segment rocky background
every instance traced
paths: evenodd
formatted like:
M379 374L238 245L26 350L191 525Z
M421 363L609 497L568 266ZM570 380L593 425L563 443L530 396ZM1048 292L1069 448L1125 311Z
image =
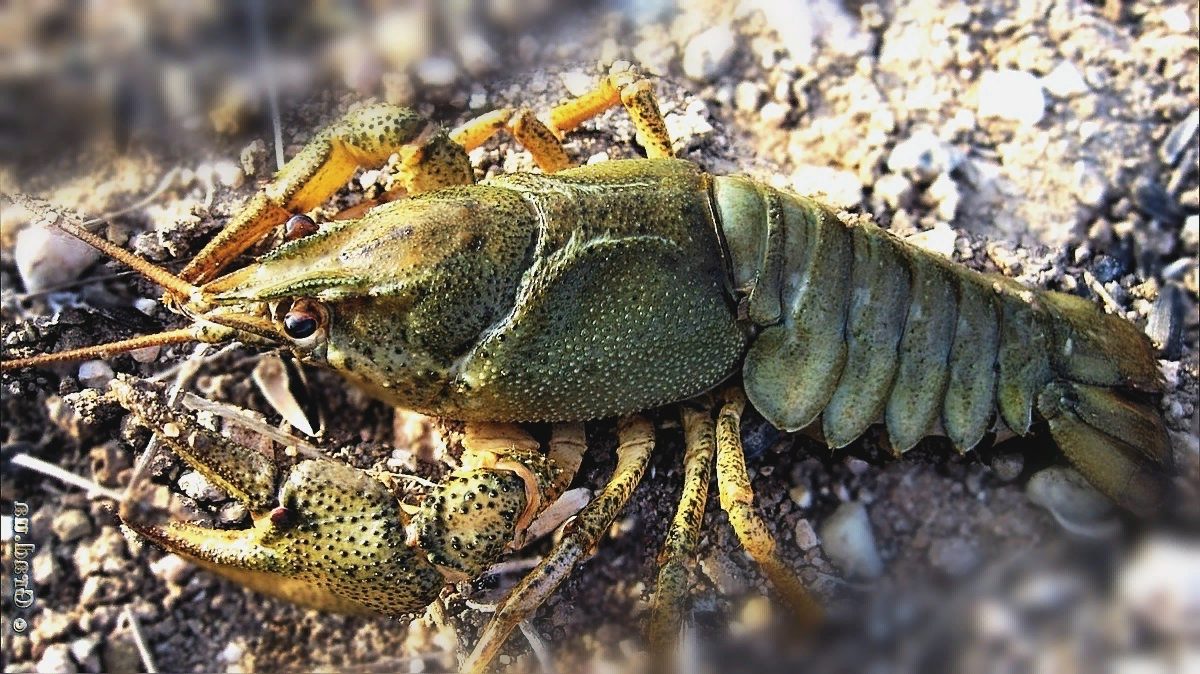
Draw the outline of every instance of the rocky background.
M277 169L272 113L277 107L285 156L357 102L375 99L407 104L449 126L496 107L525 104L540 112L591 87L605 73L630 67L653 77L678 155L717 173L742 172L871 215L882 225L969 266L1088 297L1143 326L1158 345L1170 392L1163 400L1185 497L1165 524L1131 522L1078 483L1045 438L1014 441L959 457L943 440L929 440L899 461L880 451L874 433L836 455L809 440L778 436L751 415L746 428L753 486L784 556L831 609L830 626L816 639L802 638L710 498L691 592L697 671L1064 671L1181 671L1200 662L1200 561L1194 491L1200 471L1197 395L1200 57L1195 3L1058 0L963 2L585 2L565 6L540 0L385 3L74 3L49 1L0 8L0 190L37 196L72 217L94 218L107 238L175 270ZM110 502L10 463L15 454L31 454L114 488L123 486L148 433L98 398L113 371L166 376L195 349L184 345L3 376L3 652L4 671L145 671L126 615L134 616L159 671L449 671L489 617L485 610L550 543L514 552L511 569L449 590L444 611L411 624L318 614L258 596L123 536ZM657 555L681 485L681 434L675 409L655 410L660 445L646 479L597 551L547 603L530 624L558 671L627 671L644 664L644 626ZM5 357L69 348L176 326L152 287L43 225L54 217L4 200L0 217L0 311ZM310 372L328 428L316 445L353 464L438 477L457 431L388 408L344 387L332 374ZM259 355L239 346L203 355L191 389L205 397L250 408L277 426L281 420L249 378ZM192 515L235 527L246 513L181 464L162 455L153 471ZM641 155L626 114L614 109L567 137L567 151L579 164ZM30 505L36 606L21 612L13 603L13 502ZM388 191L392 174L387 166L362 171L316 216L322 220ZM612 471L613 423L589 424L590 451L576 485L597 489ZM500 137L471 154L478 176L533 168L527 153ZM499 664L513 671L543 670L525 637L514 633Z

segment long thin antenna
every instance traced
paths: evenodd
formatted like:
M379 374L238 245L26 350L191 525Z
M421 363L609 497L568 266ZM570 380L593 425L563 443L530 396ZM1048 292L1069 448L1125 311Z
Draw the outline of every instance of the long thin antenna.
M110 358L114 354L126 352L141 348L196 341L199 337L193 327L189 327L141 336L106 344L18 359L0 361L0 371L5 371L63 362Z
M115 259L129 266L156 284L177 295L185 298L193 296L199 289L167 271L108 241L65 219L59 219L57 226L95 248Z

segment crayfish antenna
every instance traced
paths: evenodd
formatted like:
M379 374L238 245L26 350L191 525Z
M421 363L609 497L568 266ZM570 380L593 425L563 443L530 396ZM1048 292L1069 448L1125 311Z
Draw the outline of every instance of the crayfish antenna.
M200 294L200 288L189 283L165 270L118 246L72 223L60 220L56 226L111 257L127 265L149 280L173 294L183 298L190 298Z
M197 325L190 327L141 336L105 344L24 358L0 361L0 371L6 371L66 362L108 358L113 355L148 347L183 343L193 341L215 342L224 341L217 339L207 339Z
M90 347L0 362L0 371L5 371L57 363L108 357L117 354L151 346L158 346L195 341L215 343L229 339L227 331L210 325L195 324L188 327ZM163 269L73 223L60 219L56 226L111 257L127 265L149 280L162 287L170 294L185 302L202 294L200 287L191 284Z

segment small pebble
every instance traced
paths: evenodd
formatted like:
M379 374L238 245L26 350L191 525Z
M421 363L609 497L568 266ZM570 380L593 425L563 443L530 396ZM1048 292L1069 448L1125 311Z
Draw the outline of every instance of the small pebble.
M763 630L770 624L772 614L770 602L767 597L755 596L747 600L740 613L739 620L743 629L749 632L755 632Z
M229 160L223 160L216 162L213 166L213 172L218 181L223 185L230 188L237 188L244 184L245 178L245 174L239 165Z
M256 139L244 147L240 152L239 159L243 173L247 176L255 176L258 172L260 165L263 165L267 156L267 149L264 141L260 139Z
M78 378L81 384L88 388L104 388L113 378L115 374L112 368L105 362L101 360L91 360L81 364L78 371Z
M69 631L74 621L68 613L48 609L42 612L36 622L36 626L32 635L35 644L43 644L57 640Z
M1181 230L1180 235L1180 240L1186 250L1194 255L1200 247L1200 215L1194 214L1187 217Z
M774 127L781 127L786 120L788 111L786 107L774 101L770 101L761 107L759 115L761 120L768 125Z
M578 97L582 96L590 92L597 84L593 77L581 71L574 70L560 74L560 79L567 91L571 96Z
M756 83L748 81L743 81L738 84L735 89L733 98L735 107L739 110L752 112L757 110L762 98L762 92Z
M1044 116L1046 104L1045 94L1041 83L1036 76L1028 72L1008 69L996 71L987 71L983 73L979 83L977 113L982 118L996 117L1013 121L1026 125L1036 125Z
M100 252L63 231L45 224L36 224L25 228L17 233L15 247L13 252L14 260L26 291L31 293L45 290L74 280L89 266L99 258Z
M70 651L75 661L84 665L85 671L92 672L100 672L100 661L97 652L99 641L96 637L88 636L72 640L69 646Z
M715 549L711 554L699 560L699 566L702 573L712 581L718 592L727 596L736 596L745 592L747 583L743 573L724 552Z
M373 20L371 40L367 41L348 36L347 40L363 46L372 53L382 57L392 69L399 71L407 68L410 64L428 54L434 40L432 18L424 3L388 3L393 8L380 12Z
M802 164L790 175L791 187L801 194L816 197L834 209L847 209L857 207L863 199L863 187L855 173L837 169L833 167ZM768 103L764 110L772 104Z
M70 656L70 647L62 642L47 646L36 666L36 672L48 674L73 674L79 671L77 666Z
M230 501L221 507L218 517L222 523L229 524L233 524L242 521L246 516L248 511L244 505L235 501Z
M1030 500L1053 513L1068 524L1085 526L1096 523L1110 514L1113 509L1112 503L1097 491L1074 469L1054 466L1040 471L1032 476L1026 488Z
M1017 479L1023 471L1024 465L1024 455L1015 452L998 455L994 457L991 464L991 468L998 479L1007 482Z
M1164 186L1153 177L1148 175L1141 175L1134 182L1132 193L1134 207L1148 217L1165 222L1176 222L1180 216L1174 199Z
M139 349L135 349L129 352L132 358L136 361L142 363L147 363L154 362L159 356L162 346L156 345Z
M143 672L141 659L132 634L126 631L109 634L103 643L103 662L108 672Z
M1193 540L1182 539L1160 534L1142 544L1117 579L1116 593L1123 605L1149 625L1163 637L1170 639L1193 640L1197 637L1197 618L1200 614L1200 544Z
M1018 609L1039 613L1053 612L1075 603L1087 589L1080 576L1067 572L1048 572L1037 574L1020 582L1012 593L1012 598Z
M1187 148L1191 146L1200 126L1200 109L1195 109L1183 120L1176 125L1164 140L1160 149L1160 156L1165 163L1173 165Z
M1095 208L1101 206L1106 200L1109 190L1108 182L1098 166L1092 162L1080 160L1073 164L1073 192L1076 197L1083 205Z
M34 583L37 585L46 585L53 581L56 577L59 570L58 564L50 547L44 547L35 556L31 563Z
M175 554L169 554L150 564L151 573L166 582L176 585L183 585L191 575L195 568L192 563Z
M89 535L92 531L92 524L88 516L84 511L77 509L69 509L60 512L54 516L51 525L51 530L61 543L68 543Z
M459 76L456 64L450 59L442 57L429 57L418 62L415 68L415 74L418 80L423 84L430 87L447 87L453 85Z
M934 132L928 129L922 129L916 131L906 139L895 146L886 161L890 172L905 174L914 179L923 182L932 181L940 175L954 170L961 162L964 156L958 150L938 137Z
M1153 305L1147 320L1145 331L1159 351L1161 357L1167 360L1178 360L1181 356L1184 339L1184 293L1177 283L1167 283L1163 287Z
M223 492L214 486L200 473L196 471L189 471L180 476L178 483L179 488L188 496L198 501L211 501L224 500L225 496Z
M794 535L796 543L802 550L807 551L820 544L820 540L808 519L802 518L796 521L794 531Z
M1056 97L1064 99L1081 94L1087 93L1089 89L1082 75L1076 66L1068 61L1062 61L1057 66L1041 79L1041 83L1047 92Z
M936 210L936 215L942 222L949 222L954 221L961 198L957 183L948 173L941 173L926 190L925 197L937 205Z
M156 300L148 298L138 298L132 303L135 309L148 316L155 316L159 304Z
M957 234L946 222L938 222L932 229L916 233L906 238L907 242L929 251L934 252L947 258L951 257L955 249Z
M384 73L381 79L383 87L385 100L392 105L409 105L415 100L416 90L411 78L406 73L396 72Z
M1115 257L1107 255L1100 255L1096 257L1091 272L1100 283L1107 283L1118 279L1128 271L1127 265L1121 260Z
M887 173L880 177L874 184L874 195L880 199L890 210L901 210L907 208L912 202L914 194L913 183L906 177L899 173Z
M985 599L976 605L974 619L978 635L986 641L995 642L1006 642L1021 636L1021 625L1018 617L1009 606L996 599Z
M737 36L730 27L722 25L711 28L691 38L684 49L682 67L687 76L698 81L709 81L724 74L731 64L737 47Z
M823 544L823 549L833 563L847 575L852 577L877 578L883 573L883 564L877 549L866 508L860 502L845 502L821 525L820 537Z
M811 488L806 483L792 488L788 491L789 497L796 506L801 509L806 509L812 505L814 496Z
M950 539L937 539L932 542L928 551L928 555L930 562L935 568L952 577L960 577L970 572L976 568L980 560L977 548L969 542L960 538L952 538Z
M500 56L481 34L474 32L469 32L460 37L457 44L457 48L463 67L470 75L478 77L494 69L502 60Z

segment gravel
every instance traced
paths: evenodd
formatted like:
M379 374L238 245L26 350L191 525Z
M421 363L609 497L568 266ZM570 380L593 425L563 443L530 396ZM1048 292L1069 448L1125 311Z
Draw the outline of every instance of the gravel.
M488 108L526 104L541 114L621 60L662 76L654 82L683 156L716 173L742 172L784 186L805 166L845 181L847 198L901 236L933 231L956 261L1043 287L1089 294L1081 272L1089 270L1137 323L1182 317L1179 360L1163 360L1171 385L1163 404L1182 465L1197 466L1196 154L1197 66L1194 2L1121 3L1126 17L1113 22L1098 3L848 3L808 0L801 3L694 3L629 20L603 6L578 14L558 8L541 24L525 16L510 36L454 20L436 28L422 10L357 29L340 51L320 32L347 19L293 12L271 18L287 155L353 104L374 96L414 106L450 127ZM845 634L801 653L781 607L770 620L738 621L754 597L778 598L735 540L714 494L705 513L691 598L698 640L719 671L893 671L915 661L944 663L949 671L1103 670L1115 663L1167 667L1180 642L1137 609L1162 589L1112 595L1112 573L1131 564L1127 535L1081 544L1024 494L1020 477L1060 460L1045 438L1011 441L999 451L1013 457L1006 471L987 446L961 457L935 439L896 460L870 435L846 449L868 467L856 470L818 444L778 436L749 459L758 503L783 557L846 625ZM255 670L454 669L454 650L471 646L488 616L464 603L479 596L465 584L447 591L445 616L436 625L322 615L259 596L198 570L182 586L160 578L149 566L165 554L148 544L132 545L107 567L99 557L119 535L112 512L55 481L5 472L2 492L32 504L43 559L58 560L53 574L43 568L33 624L47 611L78 617L71 629L34 648L28 636L3 640L7 669L32 671L50 647L94 638L106 671L134 671L140 666L129 632L117 627L120 609L134 609L163 671ZM114 134L71 82L114 81L89 65L88 34L127 14L114 11L62 29L79 40L73 80L39 72L1 139L0 190L32 192L88 218L125 207L150 193L172 165L187 175L148 207L111 219L106 232L176 270L275 170L270 130L251 77L212 64L256 64L252 54L142 59L151 83L170 80L178 130L154 109L155 86L115 78L133 100L124 155L115 153ZM632 499L624 533L604 541L530 622L551 646L559 671L622 671L641 647L657 555L680 487L681 450L675 411L665 408L652 468ZM93 283L62 297L25 299L11 251L19 227L6 209L0 225L0 279L4 350L55 350L148 331L120 312L130 299L158 296L148 284L126 278ZM87 476L92 445L127 438L140 452L148 437L132 423L88 421L59 399L81 385L71 367L0 378L4 448L20 446ZM397 436L394 413L316 372L331 428L320 446L361 467L387 462ZM864 585L841 573L818 530L846 500L869 504L869 526L883 574ZM238 349L205 366L195 388L207 396L273 415L248 382L250 350ZM618 108L566 137L571 158L639 156L631 125ZM241 12L148 21L151 30L167 26L202 52L206 35L248 35ZM683 63L693 39L715 26L728 26L735 37L729 62L696 80ZM1000 71L1016 71L1027 94L1014 119L986 114L983 78ZM950 167L917 172L889 165L893 151L922 131L951 156ZM578 485L596 488L612 472L612 424L596 423ZM502 134L473 154L479 175L532 165L527 155ZM123 355L107 362L114 370L150 376L189 354L191 347L171 346L147 363ZM1016 591L1053 571L1071 602L1021 603ZM51 519L73 509L92 519L91 532L69 543L52 541ZM476 30L497 52L496 67L480 77L461 39ZM197 168L224 162L239 165L245 184L209 171L210 184L195 179ZM440 464L406 452L402 470L437 479ZM515 672L535 667L519 636L504 646ZM1181 289L1181 310L1154 310L1167 278ZM295 44L319 52L319 67L297 74ZM352 182L325 210L328 214L364 198ZM179 464L161 456L153 479L169 483L181 473ZM205 511L227 527L239 518L218 504ZM65 127L54 118L86 110L88 122ZM423 431L416 442L429 459L441 455ZM176 327L166 310L149 307L153 322ZM515 560L546 553L543 544L512 553ZM441 76L429 77L425 59L443 59ZM267 141L247 162L241 150L254 140ZM35 42L44 33L16 26L16 34ZM122 270L106 263L93 266L96 277ZM209 133L216 122L240 136ZM1186 548L1179 559L1200 567ZM1138 535L1156 541L1153 525Z

